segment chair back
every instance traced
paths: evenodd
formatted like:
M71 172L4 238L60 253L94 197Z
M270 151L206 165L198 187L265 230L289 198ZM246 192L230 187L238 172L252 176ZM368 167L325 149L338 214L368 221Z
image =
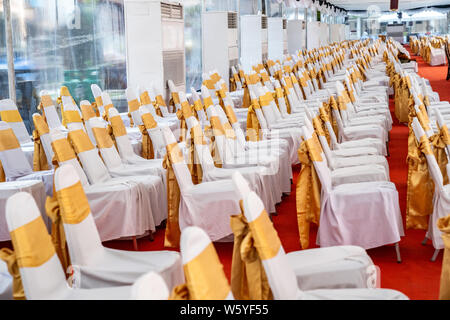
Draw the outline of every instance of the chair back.
M288 261L283 247L276 231L272 224L261 200L254 192L249 192L243 199L243 204L244 214L253 237L254 243L268 279L269 284L273 294L274 299L281 300L291 300L296 298L298 293L298 289L296 276Z
M183 229L181 234L180 243L180 249L185 276L186 280L186 284L189 290L189 298L193 300L234 300L233 295L227 279L223 270L223 266L220 261L214 246L206 233L200 227L191 226Z
M306 126L304 126L303 129L304 138L315 169L319 178L321 182L322 190L326 193L330 193L332 189L332 185L331 172L328 166L326 161L320 144L317 138L312 130Z
M91 91L94 97L100 115L102 116L104 112L104 104L102 98L102 91L98 85L96 84L92 84L91 87Z
M155 100L159 107L163 116L166 117L167 117L170 115L169 110L166 104L162 94L160 90L156 85L157 84L153 84L153 90L155 95Z
M71 264L81 266L88 266L94 264L96 259L101 257L104 249L101 243L101 241L87 198L76 170L70 165L63 165L55 170L54 180L57 199L60 207L62 221L70 255Z
M49 128L43 117L39 114L34 112L33 117L33 121L35 128L39 134L39 138L43 147L49 168L53 168L52 162L53 156L54 154L51 145L51 140L49 132L50 132Z
M191 134L191 138L194 144L196 153L200 162L202 169L204 173L211 170L215 170L215 164L210 152L209 147L206 142L204 136L202 129L198 120L194 118L190 122L189 127L192 128L193 136Z
M2 99L0 102L0 115L1 121L7 122L13 131L17 138L20 144L31 143L31 138L28 132L21 116L16 105L13 100L9 99Z
M84 121L87 122L90 118L97 117L97 116L92 106L88 100L82 100L80 103L80 107L82 115Z
M77 106L72 103L72 101L70 101L63 106L63 117L65 120L67 129L72 130L81 130L86 131L82 121L81 114L79 111Z
M164 127L161 129L166 146L168 156L171 162L181 193L189 189L193 186L191 175L186 163L182 152L176 140L174 135L169 127Z
M104 163L101 159L99 155L98 149L93 145L88 136L83 130L70 130L68 135L69 139L72 143L74 149L85 171L89 181L91 184L105 182L112 178L111 177L108 172L107 168Z
M128 105L128 111L132 118L133 122L135 126L143 125L139 110L140 106L140 103L133 89L131 88L127 88L126 90L126 94Z
M121 158L117 151L113 141L108 133L107 126L106 122L100 117L97 117L89 119L89 126L91 127L97 148L99 149L101 156L108 170L112 170L117 169L123 166Z
M21 148L20 143L15 134L13 130L6 121L0 121L0 161L3 167L4 172L7 180L14 180L20 177L31 174L33 171L24 153Z
M63 127L62 126L62 124L54 103L51 97L48 93L48 92L44 90L40 93L42 105L42 111L45 116L46 121L48 125L49 129L54 129Z
M165 153L165 149L166 143L165 145L164 139L161 132L161 128L160 128L150 112L144 105L139 108L139 112L142 120L141 121L144 125L152 142L155 155L155 157L163 157Z
M25 295L28 300L45 299L52 299L63 298L64 292L69 290L65 281L65 276L64 271L58 258L50 236L34 199L31 194L24 192L20 192L13 195L7 200L6 207L6 220L20 273Z
M108 112L108 120L111 126L112 130L116 143L119 154L123 160L131 160L137 156L133 149L131 142L127 134L126 128L120 115L116 108L110 108Z
M80 179L83 186L89 186L89 182L85 173L77 159L75 152L66 137L62 132L57 129L51 129L50 132L51 146L59 166L67 164L72 166L76 171Z

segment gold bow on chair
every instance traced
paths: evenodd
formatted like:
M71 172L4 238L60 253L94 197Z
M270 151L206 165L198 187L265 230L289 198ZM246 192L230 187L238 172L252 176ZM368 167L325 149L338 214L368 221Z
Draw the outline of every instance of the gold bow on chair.
M13 293L13 299L16 300L26 300L26 299L20 273L17 259L16 255L14 251L8 248L2 248L0 251L0 259L4 261L7 264L8 270L13 279L13 283L12 287Z
M47 160L45 153L38 131L36 129L34 130L33 131L34 149L33 158L33 171L37 171L48 170L49 168Z
M180 120L180 136L179 138L180 142L186 141L186 134L187 128L186 121L183 115L182 109L180 109L176 111L177 118Z
M256 141L260 140L260 129L261 129L255 110L253 103L248 107L247 120L247 131L246 129L247 135L247 140L250 141Z
M260 258L255 245L255 241L246 219L243 213L242 200L240 202L241 214L231 216L231 225L234 235L234 240L231 275L231 289L235 298L241 300L272 300L273 296Z
M448 137L448 129L442 130L444 129L440 128L438 133L435 134L429 138L430 143L433 147L433 152L439 166L441 173L443 177L443 183L444 185L448 184L449 180L447 175L447 171L446 167L448 163L448 158L446 152L446 143L444 142ZM446 133L447 137L444 137Z
M167 179L167 192L168 214L165 233L164 246L167 247L178 248L180 243L180 239L181 233L179 225L179 208L180 200L181 196L179 186L175 176L171 161L168 156L169 151L168 149L163 161L163 168L166 169ZM166 147L169 149L170 145Z
M309 247L309 238L310 222L314 223L318 225L320 213L320 202L321 184L314 167L312 161L316 160L317 155L313 152L311 153L307 145L307 141L302 141L298 153L299 159L301 163L301 170L298 178L296 190L296 197L297 217L300 239L301 246L304 250Z
M203 173L201 165L199 161L197 153L195 149L195 144L194 139L196 139L195 134L194 136L195 127L191 128L191 136L189 140L187 142L188 153L189 155L188 168L191 174L192 181L194 184L198 184L202 182Z
M440 218L437 222L437 226L442 233L441 236L443 240L445 246L441 272L440 282L440 286L439 299L442 300L450 300L450 215Z
M45 209L47 214L52 221L51 235L51 239L56 251L58 257L61 263L64 270L66 270L70 265L70 257L66 243L66 239L65 235L60 206L56 196L56 192L54 189L52 198L47 196L45 205Z
M142 147L141 156L145 159L154 159L154 151L152 142L147 130L145 126L143 125L138 125L139 129L142 135Z
M432 202L434 191L434 184L430 176L426 159L425 154L432 154L430 146L423 140L419 145L417 142L411 127L410 128L410 134L408 138L408 154L407 158L408 168L407 193L406 220L406 227L409 228L426 230L428 227L428 217L433 211L433 206Z

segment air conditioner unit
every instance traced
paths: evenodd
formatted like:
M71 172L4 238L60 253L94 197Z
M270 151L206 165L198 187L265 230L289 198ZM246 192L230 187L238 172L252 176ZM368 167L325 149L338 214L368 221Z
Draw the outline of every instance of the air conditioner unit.
M203 72L208 72L216 69L221 77L225 80L230 78L232 66L236 66L239 62L238 39L238 29L237 27L238 17L236 12L218 11L212 12L202 12L202 62Z
M262 19L261 15L241 15L240 18L240 57L241 65L245 72L250 72L252 66L258 64L262 62Z
M184 29L183 6L178 3L170 3L152 0L124 0L125 31L126 43L127 86L133 88L140 86L148 86L153 82L164 93L166 100L169 98L167 80L172 80L179 91L185 91L185 63L184 40Z
M285 19L282 20L283 28L283 54L287 54L288 52L288 45L287 28L287 20Z
M288 52L290 54L294 54L297 50L301 50L306 47L304 24L304 20L287 20L287 30ZM316 35L319 37L319 34Z
M261 17L261 24L262 48L262 60L264 61L268 59L268 20L267 16L263 15Z
M272 18L268 18L268 58L274 61L278 59L282 60L283 56L284 48L284 40L283 19L274 17Z

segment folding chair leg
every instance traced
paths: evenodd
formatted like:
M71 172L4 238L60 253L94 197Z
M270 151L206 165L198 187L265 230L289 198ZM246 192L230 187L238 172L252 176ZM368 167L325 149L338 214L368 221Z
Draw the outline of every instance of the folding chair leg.
M440 249L435 249L434 253L431 259L432 262L436 262L434 261L436 260L438 255L440 251Z
M399 243L396 243L395 246L396 253L397 259L397 263L401 263L402 261L400 252Z
M428 240L427 236L425 236L423 241L421 243L422 245L426 245L426 244Z
M138 246L136 236L134 236L132 237L133 243L133 249L136 251L138 251Z

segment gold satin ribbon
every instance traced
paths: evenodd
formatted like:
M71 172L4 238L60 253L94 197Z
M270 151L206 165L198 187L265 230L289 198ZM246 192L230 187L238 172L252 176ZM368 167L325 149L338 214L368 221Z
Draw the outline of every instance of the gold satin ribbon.
M203 174L202 168L198 158L197 153L195 148L195 144L197 143L205 145L206 143L203 138L203 134L199 125L197 125L191 128L191 139L189 139L187 147L188 148L189 160L187 165L190 172L192 181L194 184L198 184L202 182Z
M13 293L13 300L26 300L23 285L19 268L17 261L16 253L12 250L8 248L2 248L0 251L0 259L2 260L7 264L8 270L13 279L12 289Z
M241 210L241 214L231 216L230 224L234 234L233 254L232 258L231 277L231 288L234 298L240 300L272 300L273 296L269 285L267 277L255 246L255 241L252 233L249 228L248 223L243 213L242 204L242 199L240 202Z
M117 137L124 136L127 134L126 129L120 116L121 115L119 115L109 118L109 121L111 125L113 132L114 136Z
M66 238L61 214L61 210L60 205L57 199L57 195L54 187L53 190L53 197L46 197L45 208L47 216L51 219L52 223L51 232L51 239L58 257L62 265L63 270L67 270L68 266L70 266L70 257L66 243Z
M254 108L254 104L250 105L248 109L246 125L247 129L246 131L247 135L247 140L250 141L258 141L260 138L260 132L261 128Z
M45 152L39 135L38 130L33 130L34 151L33 154L33 171L37 171L48 170L49 168Z
M42 135L49 133L49 129L46 123L41 115L33 115L33 121L35 128L33 131L34 148L33 159L33 171L49 170L48 162L40 137Z
M154 119L154 118L152 114L148 112L141 115L142 120L146 129L153 129L157 127L157 123Z
M223 300L230 294L230 287L224 273L223 268L215 249L212 243L209 243L203 251L185 265L183 267L186 280L186 284L181 285L174 288L171 295L171 299L180 299L184 297L190 300Z
M90 140L87 134L81 129L80 130L70 131L68 135L69 140L71 141L74 149L77 154L94 149L94 146Z
M10 232L12 244L15 249L15 253L17 264L19 268L28 268L39 267L45 263L55 254L55 250L52 244L50 236L48 233L41 216L40 216L35 219L11 231Z
M191 107L187 101L183 101L181 104L181 108L183 115L184 119L188 119L189 117L193 116L192 112Z
M18 110L17 109L15 110L6 110L0 111L0 114L1 120L9 123L14 122L23 122L22 118Z
M218 116L213 116L211 117L210 118L210 123L212 127L214 136L223 135L225 135L225 131Z
M63 117L65 121L66 125L68 123L82 123L82 120L77 110L66 110L64 111L63 112Z
M138 100L137 99L133 99L133 100L128 101L128 109L130 113L133 112L138 111L140 106L140 104Z
M98 107L103 106L103 101L101 96L97 96L96 98L95 96L95 101Z
M107 128L101 127L92 127L92 131L96 141L98 148L102 149L106 149L110 148L114 146L114 142L113 141L108 133Z
M51 145L54 152L55 157L58 163L67 161L76 158L75 152L69 143L68 139L63 138L58 140L52 141Z
M213 102L211 97L209 96L203 99L204 105L205 110L207 110L207 108L213 105Z
M151 105L152 103L150 97L148 93L148 91L145 91L140 94L140 101L142 105Z
M145 122L144 125L139 125L138 127L142 135L142 145L141 156L145 159L154 159L155 155L154 154L154 150L152 142L147 130ZM151 126L152 125L149 117L153 118L151 114L150 113L146 113L142 119L147 121L147 125Z
M440 285L439 300L450 300L450 215L447 216L440 218L437 222L437 226L442 233L441 236L445 245L444 252L440 280Z
M54 104L50 96L51 95L45 95L41 96L41 101L42 105L45 109L45 107L53 106Z
M297 218L300 242L302 249L309 248L310 223L319 224L320 212L320 206L321 184L312 162L314 157L310 151L306 142L303 140L298 151L298 156L302 165L297 184L296 191L296 198Z
M169 146L167 146L167 152L165 156L162 164L164 169L166 169L167 181L167 193L168 213L168 217L166 223L165 235L164 242L164 247L178 248L180 243L180 239L181 233L179 225L179 210L180 198L181 196L179 186L173 169L171 160L168 156L169 152Z
M443 183L445 186L449 182L447 173L447 169L448 159L446 151L445 132L449 132L440 128L438 133L435 134L428 139L430 144L433 146L433 153L440 169L443 179Z
M83 118L85 122L92 118L97 116L92 106L90 105L81 105L80 107Z
M407 158L408 168L407 193L406 218L406 227L409 228L426 230L428 226L428 215L432 214L433 210L433 206L432 202L434 191L434 184L430 176L425 155L422 151L429 152L426 147L424 142L420 143L420 146L417 142L410 124L409 126L408 147L408 154Z
M224 109L228 119L231 124L233 124L237 122L237 118L234 111L233 107L226 105Z
M254 220L248 223L249 228L252 233L254 241L254 245L257 250L259 256L261 260L267 260L271 259L277 255L281 247L281 243L277 233L265 209L263 209L259 216Z
M12 129L10 128L9 128L5 130L0 130L0 151L2 151L16 149L20 148L20 144Z

